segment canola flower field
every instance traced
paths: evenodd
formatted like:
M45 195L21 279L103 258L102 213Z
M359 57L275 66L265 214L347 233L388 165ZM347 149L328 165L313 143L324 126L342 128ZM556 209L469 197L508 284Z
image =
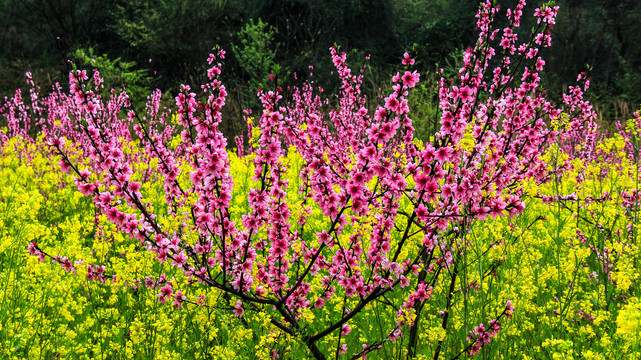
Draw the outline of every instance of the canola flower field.
M185 358L212 359L268 357L264 352L267 344L292 350L291 340L274 334L260 313L251 315L255 327L246 328L228 311L214 307L185 306L179 310L158 303L155 292L136 282L142 275L163 270L179 284L187 281L182 274L156 262L153 255L136 251L136 245L115 230L95 209L92 202L68 184L73 182L72 177L59 171L56 159L44 150L43 138L32 141L17 137L3 144L1 162L1 299L0 333L2 357L10 359L38 358L147 358L170 359ZM564 171L545 185L526 184L526 212L516 217L486 221L471 229L467 239L479 250L492 245L476 266L471 266L458 285L458 291L466 293L466 300L450 310L457 324L466 324L465 315L473 318L491 310L478 305L492 298L510 298L517 310L487 354L488 358L623 359L641 357L641 302L638 298L640 252L637 244L639 205L637 196L639 164L626 156L624 139L616 135L599 145L600 156L593 161L571 160L556 148L545 154ZM36 240L53 255L58 253L90 263L105 262L116 275L101 282L88 281L86 268L79 266L71 275L58 264L40 262L26 251L26 244ZM446 334L440 325L439 304L434 304L423 320L420 339L428 351L441 339L455 341L457 334ZM231 155L230 160L236 181L234 191L244 191L250 184L248 160ZM198 293L215 300L222 295L211 289L199 289ZM390 346L382 357L393 358L399 349ZM374 332L375 321L357 324ZM150 186L145 193L162 194L161 189ZM437 286L434 295L447 290ZM291 155L288 161L297 162L296 155ZM463 307L476 310L466 314Z
M520 46L516 32L525 0L507 13L508 30L492 28L498 11L489 1L478 9L479 43L465 52L458 80L439 84L441 128L428 142L414 138L408 94L420 80L410 53L400 61L404 69L392 77L392 91L375 106L361 93L362 76L349 69L345 52L329 49L343 87L331 100L309 82L284 99L280 88L258 92L264 110L254 117L247 113L248 142L238 138L233 149L219 129L227 91L220 78L225 52L215 47L208 60L207 80L198 90L183 84L174 110L160 108L160 90L149 96L145 111L135 111L126 93L104 89L99 71L70 70L68 91L60 84L42 99L29 76L29 100L19 91L0 108L8 125L0 128L0 359L453 359L469 357L491 359L641 359L640 251L639 246L641 112L609 134L597 126L593 109L582 97L590 82L582 73L556 108L538 85L545 63L537 51L551 45L550 29L558 7L547 4L535 11L540 24ZM497 63L489 60L497 53L504 58Z

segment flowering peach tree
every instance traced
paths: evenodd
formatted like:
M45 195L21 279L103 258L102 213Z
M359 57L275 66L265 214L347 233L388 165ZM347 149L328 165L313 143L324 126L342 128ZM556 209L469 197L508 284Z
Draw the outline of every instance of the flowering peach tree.
M273 332L300 342L316 360L344 354L355 360L402 338L409 357L416 356L424 309L440 308L440 325L445 332L452 330L450 311L461 289L460 274L476 260L470 253L469 229L486 218L519 215L524 209L522 184L526 181L546 182L550 176L542 153L551 142L588 154L596 139L581 134L592 134L594 114L583 94L590 82L582 75L557 106L547 99L539 81L546 63L538 53L551 45L551 33L558 7L548 3L535 11L538 26L524 38L518 33L525 1L520 0L514 9L506 9L506 28L496 26L499 8L489 1L482 3L476 16L479 35L475 46L465 50L457 78L439 81L440 129L428 144L416 139L407 96L421 79L409 54L403 55L403 70L392 76L392 89L377 106L361 92L363 75L351 72L345 54L332 47L331 57L341 82L339 93L328 100L312 83L293 89L291 97L284 100L281 88L257 92L263 108L258 119L249 118L250 141L247 149L239 149L252 175L242 187L231 169L229 143L220 130L227 91L220 79L225 52L216 47L208 59L207 81L197 89L183 84L176 99L176 114L160 108L160 91L151 94L145 112L134 111L125 92L103 92L100 72L70 71L68 92L59 86L43 100L32 94L32 112L26 111L19 93L2 108L10 124L0 140L26 133L29 124L40 126L63 171L73 175L77 189L94 202L97 211L138 244L137 250L151 252L158 263L167 263L182 272L189 282L180 285L165 274L150 273L138 282L156 293L157 301L178 307L223 305L248 327L247 312L259 313ZM466 341L449 346L441 337L435 346L434 359L446 350L454 358L473 355L489 344L516 309L507 297L487 306L497 310L465 331ZM71 273L80 266L87 269L87 279L105 282L115 277L106 264L92 264L50 253L34 241L27 247L31 254L54 261ZM165 202L149 202L145 184L160 182ZM223 295L217 300L195 295L198 288L215 288ZM364 324L374 320L379 330L371 333ZM137 170L141 162L155 165L142 172ZM350 336L362 345L348 348ZM548 126L564 118L563 126Z

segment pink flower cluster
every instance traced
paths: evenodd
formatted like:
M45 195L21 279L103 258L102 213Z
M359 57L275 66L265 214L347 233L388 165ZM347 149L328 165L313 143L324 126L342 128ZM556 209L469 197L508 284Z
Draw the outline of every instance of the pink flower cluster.
M481 347L490 343L491 339L497 335L499 330L502 324L495 319L491 320L489 325L489 329L486 329L482 323L474 328L474 330L469 332L469 334L466 339L469 341L474 341L474 344L469 347L467 354L468 358L479 353Z

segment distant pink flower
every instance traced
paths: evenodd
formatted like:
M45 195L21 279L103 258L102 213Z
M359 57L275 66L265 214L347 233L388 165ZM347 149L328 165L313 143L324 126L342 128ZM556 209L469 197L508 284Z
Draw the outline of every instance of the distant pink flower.
M420 74L415 71L411 73L407 70L404 75L402 77L403 85L407 87L412 88L419 82L420 78Z
M32 255L38 255L40 252L37 247L36 241L32 241L34 242L29 243L28 248L28 252Z
M238 317L242 316L242 315L244 312L243 305L241 301L239 299L236 303L236 304L233 311L235 316Z
M156 294L156 297L160 300L158 301L164 304L170 298L173 293L173 289L171 285L167 284L161 288L161 292L158 294Z
M181 251L181 252L174 256L174 260L172 263L173 266L177 266L179 267L183 265L187 260L188 259L184 252Z
M48 143L49 146L60 147L64 145L65 144L65 140L62 138L56 137L54 137L50 139Z
M140 190L141 186L140 182L135 182L133 181L129 183L129 189L134 192L136 192Z
M321 232L316 234L317 237L320 244L324 244L328 246L331 246L333 243L332 237L324 230Z
M349 335L349 334L351 331L351 329L349 325L348 324L344 324L341 329L341 334L344 336Z
M509 299L506 303L506 315L508 318L512 318L513 314L513 311L515 308L512 304L510 300Z
M450 149L445 147L440 147L436 152L435 157L439 162L444 163L448 161L449 159L450 153Z
M386 108L392 111L397 111L399 108L400 103L399 102L397 98L396 94L391 94L389 97L385 98L385 108Z
M96 188L95 185L94 185L90 183L86 183L82 184L82 183L78 185L78 189L83 195L87 196L91 195Z
M471 102L474 100L473 91L470 87L466 86L459 88L459 98L464 102Z
M173 304L178 308L182 308L182 303L185 299L186 301L186 296L179 290L173 295L171 296L175 299L174 300Z
M409 54L407 52L403 54L404 59L402 60L402 64L405 65L413 65L415 62L415 60L411 58Z

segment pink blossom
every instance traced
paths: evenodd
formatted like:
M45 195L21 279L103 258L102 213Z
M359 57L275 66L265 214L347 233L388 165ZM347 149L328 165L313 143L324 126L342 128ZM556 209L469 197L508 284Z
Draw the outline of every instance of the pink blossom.
M159 302L164 304L171 296L173 293L173 289L171 285L170 284L166 284L161 288L161 292L158 294L156 294L156 296L159 300Z
M407 52L403 54L404 59L402 60L402 64L405 65L413 65L415 62L415 60L411 58L409 54Z
M344 324L341 329L341 334L344 336L348 336L351 331L351 329L349 325L348 324Z
M420 78L420 74L419 74L415 71L411 73L407 70L404 75L402 77L403 85L409 88L413 88L419 82Z

